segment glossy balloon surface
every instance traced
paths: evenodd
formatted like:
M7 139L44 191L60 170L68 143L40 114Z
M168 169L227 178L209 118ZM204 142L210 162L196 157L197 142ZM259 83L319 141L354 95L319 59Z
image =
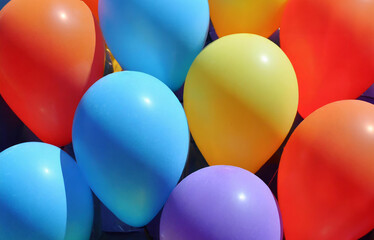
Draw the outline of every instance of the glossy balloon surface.
M122 66L129 70L145 72L157 78L163 82L174 91L178 90L182 85L185 80L188 70L193 61L203 47L206 39L209 23L209 9L207 0L175 0L171 1L167 0L99 0L99 10L100 24L106 41L114 56Z
M295 69L299 84L300 100L298 111L304 118L317 109L329 103L340 100L358 98L374 81L374 31L373 22L374 0L343 0L338 2L334 0L290 0L285 9L281 25L280 37L282 48L290 59Z
M291 63L279 47L266 38L251 34L233 34L219 39L207 46L198 56L191 67L187 77L184 92L184 105L191 132L200 150L210 165L234 165L255 172L265 163L280 146L290 129L297 111L298 97L297 80Z
M284 221L285 237L290 240L297 239L359 239L374 228L374 164L373 160L374 152L374 108L372 104L357 100L347 100L331 103L317 110L304 120L295 130L285 148L280 162L278 184L278 193L281 212Z
M160 240L176 239L183 240L225 240L229 239L233 240L252 239L271 239L278 240L282 238L282 228L276 200L270 190L265 183L252 173L236 167L230 166L212 166L197 171L193 173L186 178L174 189L167 202L162 212L160 230Z
M83 0L87 5L90 9L92 13L95 17L98 21L99 20L98 11L98 0Z
M97 80L102 77L104 68L104 43L99 27L95 25L94 17L87 6L82 1L70 0L36 0L32 1L26 0L16 0L10 2L0 13L0 92L7 103L17 115L42 141L60 146L68 144L71 140L71 132L74 113L80 99L88 88Z
M268 37L279 28L283 11L288 0L213 0L209 0L209 4L212 22L218 36L222 37L230 34L241 33L249 33L261 35L261 36Z
M93 218L93 204L91 192L84 178L73 159L65 152L54 146L43 143L30 142L17 145L7 149L0 154L0 239L25 240L66 240L89 239Z
M181 176L186 161L189 145L189 133L186 117L181 104L170 89L160 81L149 75L138 72L125 71L111 74L98 81L87 92L82 99L77 109L74 121L73 132L73 144L78 164L82 169L93 191L106 206L118 217L127 224L137 227L147 224L159 211L162 207Z

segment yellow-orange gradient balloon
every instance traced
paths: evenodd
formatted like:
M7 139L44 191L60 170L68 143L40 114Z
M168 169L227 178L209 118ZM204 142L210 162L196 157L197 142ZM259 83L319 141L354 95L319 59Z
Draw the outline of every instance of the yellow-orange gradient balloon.
M279 28L283 10L287 0L209 0L211 19L216 31L217 35L221 37L231 34L238 33L251 33L260 35L266 37L268 37Z
M211 165L234 165L255 172L266 162L279 147L289 131L297 112L298 100L298 87L295 72L289 60L280 48L269 40L260 36L251 34L234 34L222 38L212 43L199 54L192 65L187 76L184 93L184 105L190 129L198 147L207 161Z

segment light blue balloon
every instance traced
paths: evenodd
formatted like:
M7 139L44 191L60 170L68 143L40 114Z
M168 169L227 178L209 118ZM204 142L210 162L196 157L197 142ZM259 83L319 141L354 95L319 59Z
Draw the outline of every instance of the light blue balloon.
M89 239L93 220L93 201L91 192L75 162L67 153L56 147L45 143L30 142L16 145L5 150L0 155L0 239L23 240L81 240Z
M0 11L7 3L11 0L0 0Z
M99 12L100 24L106 41L114 56L125 69L144 72L156 77L162 81L170 88L174 91L178 90L184 82L190 67L195 58L203 48L207 35L209 24L209 11L208 0L99 0Z
M73 126L73 145L78 164L81 168L91 188L98 197L119 219L132 226L137 227L144 226L153 219L162 207L181 176L187 157L189 145L189 131L186 117L182 106L171 90L159 80L145 73L126 71L108 75L97 82L89 89L83 97L76 111Z

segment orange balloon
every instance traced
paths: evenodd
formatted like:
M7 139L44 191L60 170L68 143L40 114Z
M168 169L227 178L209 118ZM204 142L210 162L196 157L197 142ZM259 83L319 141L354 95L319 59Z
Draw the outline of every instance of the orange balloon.
M81 98L87 89L97 80L102 77L104 69L104 56L105 52L102 34L89 9L83 2L75 0L12 0L0 13L0 93L15 113L42 141L59 146L71 143L71 130L75 110Z
M285 8L281 23L280 38L281 46L293 64L298 79L300 96L298 112L305 118L313 111L329 103L340 100L358 98L374 81L374 23L373 19L374 9L374 0L290 0Z
M278 190L280 208L284 225L285 236L287 240L315 240L329 240L334 239L345 240L359 239L374 228L374 112L374 108L372 104L357 100L346 100L329 104L315 111L299 125L291 136L284 150L279 167Z
M95 17L98 21L99 20L98 11L98 0L83 0L87 5L90 9L92 13Z
M209 0L209 6L212 23L218 36L221 37L238 33L250 33L260 35L267 38L271 36L279 27L284 8L288 0Z

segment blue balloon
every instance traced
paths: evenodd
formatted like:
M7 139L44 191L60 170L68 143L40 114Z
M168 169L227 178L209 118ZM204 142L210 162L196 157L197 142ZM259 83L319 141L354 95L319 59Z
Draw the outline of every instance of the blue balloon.
M0 0L0 11L7 3L11 0Z
M91 188L101 201L122 221L132 226L137 227L143 226L152 220L163 206L172 190L176 185L182 173L187 157L189 145L189 131L186 117L182 106L171 90L159 80L145 73L126 71L107 75L92 86L83 97L76 111L73 126L73 146L77 161L88 181Z
M16 145L7 149L0 154L0 239L25 240L64 240L89 239L93 218L93 202L91 192L75 162L68 154L56 147L45 143L30 142Z
M195 58L203 48L207 35L209 24L209 11L208 0L99 0L99 12L100 24L106 41L114 56L122 66L129 70L140 71L151 75L161 80L170 88L174 91L178 90L184 82L190 67Z

